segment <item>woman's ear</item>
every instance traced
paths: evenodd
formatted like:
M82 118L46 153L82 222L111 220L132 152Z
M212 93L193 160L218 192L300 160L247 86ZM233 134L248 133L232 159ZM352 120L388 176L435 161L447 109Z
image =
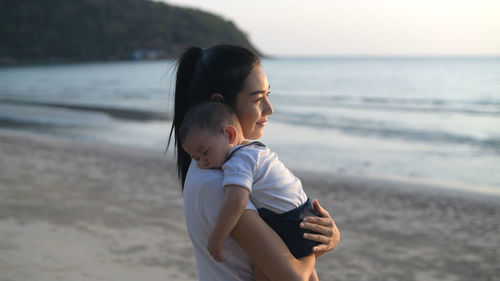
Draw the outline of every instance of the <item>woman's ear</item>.
M237 132L235 127L230 125L223 128L223 133L227 138L230 144L234 144L237 138Z
M211 95L211 101L225 102L223 101L225 101L223 96L219 93L215 93Z

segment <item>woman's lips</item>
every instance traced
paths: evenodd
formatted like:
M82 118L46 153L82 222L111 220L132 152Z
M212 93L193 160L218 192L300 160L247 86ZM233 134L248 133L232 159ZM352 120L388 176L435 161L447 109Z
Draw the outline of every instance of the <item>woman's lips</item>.
M267 121L268 120L263 120L265 121L256 122L256 124L263 127L264 125L265 127L265 125Z

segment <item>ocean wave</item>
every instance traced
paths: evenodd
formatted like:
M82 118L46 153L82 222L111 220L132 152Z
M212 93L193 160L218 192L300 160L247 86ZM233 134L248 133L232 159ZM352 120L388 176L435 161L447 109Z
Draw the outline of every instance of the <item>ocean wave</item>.
M11 118L0 117L0 128L4 128L23 129L37 128L40 129L48 129L56 127L56 125L47 124L42 122L33 121L27 120L18 120Z
M346 108L350 109L390 111L430 113L455 113L472 115L491 116L500 116L500 100L485 100L463 101L439 99L409 98L379 97L353 97L345 95L329 96L318 97L318 96L283 96L276 95L278 99L278 104L283 105L307 105L320 107L337 108Z
M404 127L389 124L380 120L373 120L352 118L344 117L332 119L322 114L289 112L280 112L272 117L274 121L301 126L308 126L327 129L334 129L340 131L345 134L351 135L377 137L383 139L388 138L406 140L404 141L424 142L434 144L450 144L469 145L492 150L500 154L500 139L492 136L481 138L470 135L460 134L431 129L427 130L418 128Z
M109 107L88 105L78 104L71 104L55 103L34 101L8 100L0 100L0 104L26 105L27 106L38 106L58 108L80 111L87 111L92 112L103 113L114 118L137 121L161 121L170 120L171 118L167 113L163 113L151 111L134 109L126 108Z

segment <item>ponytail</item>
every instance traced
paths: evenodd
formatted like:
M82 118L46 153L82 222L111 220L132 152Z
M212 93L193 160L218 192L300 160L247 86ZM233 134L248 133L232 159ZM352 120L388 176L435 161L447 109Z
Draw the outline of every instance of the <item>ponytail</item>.
M173 121L168 140L167 151L171 141L173 133L174 135L174 145L176 150L177 160L177 167L178 177L181 178L182 186L184 186L187 171L191 161L191 157L184 150L181 145L179 138L179 128L190 106L190 99L188 91L197 66L203 52L202 48L195 47L191 47L184 52L178 60L175 91L174 103L175 101Z
M197 47L190 47L181 55L177 62L177 70L174 103L175 101L173 121L168 140L167 149L168 150L173 136L177 160L177 168L178 176L181 180L183 189L189 166L191 162L191 157L183 150L179 136L179 129L188 110L199 103L210 100L213 93L218 93L222 95L226 104L233 107L236 101L237 96L243 88L244 82L246 78L251 72L254 66L260 63L259 59L253 52L241 47L229 45L217 45L203 50Z

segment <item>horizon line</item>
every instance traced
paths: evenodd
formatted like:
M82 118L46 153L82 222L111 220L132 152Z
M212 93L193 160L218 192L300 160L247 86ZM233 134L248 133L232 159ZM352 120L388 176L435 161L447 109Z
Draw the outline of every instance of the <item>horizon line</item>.
M271 59L276 58L302 58L306 59L321 58L500 58L500 54L392 54L394 55L388 54L300 54L292 55L288 54L284 55L264 54L263 53L262 57Z

